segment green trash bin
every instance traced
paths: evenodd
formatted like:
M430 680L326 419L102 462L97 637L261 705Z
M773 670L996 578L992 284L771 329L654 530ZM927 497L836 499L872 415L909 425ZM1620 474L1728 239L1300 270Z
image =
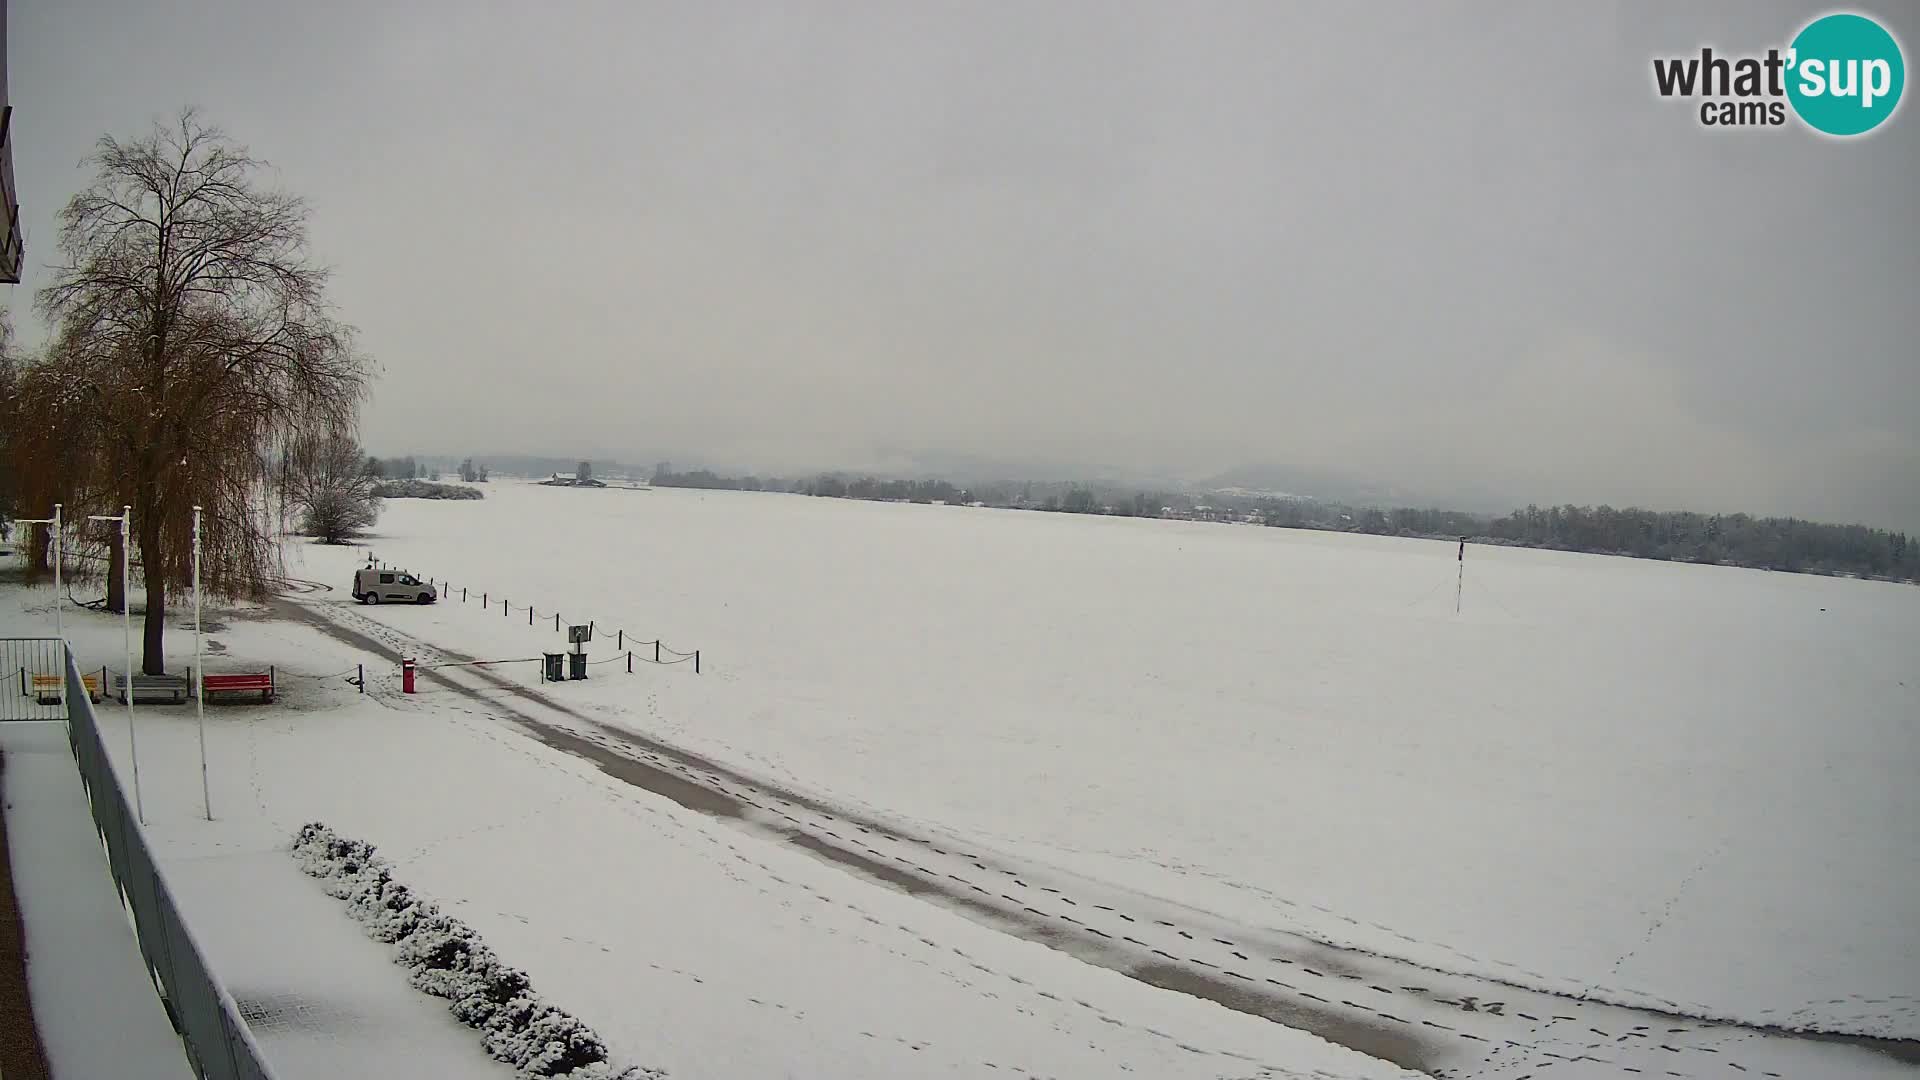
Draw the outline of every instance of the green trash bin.
M545 681L560 681L564 680L563 662L564 654L556 652L544 652L543 657L544 664L543 668Z
M569 675L571 679L580 680L587 678L587 655L583 652L571 652L567 654L569 663Z

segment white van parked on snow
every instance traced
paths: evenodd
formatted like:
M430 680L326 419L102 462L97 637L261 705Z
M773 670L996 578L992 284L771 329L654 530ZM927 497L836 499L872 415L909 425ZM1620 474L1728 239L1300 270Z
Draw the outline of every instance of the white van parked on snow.
M362 568L356 572L352 593L353 598L362 603L400 602L425 604L435 602L438 594L433 587L404 572L388 569Z

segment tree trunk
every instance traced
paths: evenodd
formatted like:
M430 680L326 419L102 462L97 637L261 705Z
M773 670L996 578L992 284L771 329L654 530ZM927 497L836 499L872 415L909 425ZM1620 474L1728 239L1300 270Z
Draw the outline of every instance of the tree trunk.
M27 571L27 579L31 582L38 582L42 576L51 572L51 526L39 525L25 526L29 533L29 561Z
M142 672L149 675L165 674L164 641L164 626L166 610L166 586L163 557L161 551L160 523L158 517L150 511L140 528L139 547L143 560L146 604L143 623Z
M124 587L123 563L125 558L125 551L122 543L120 530L116 524L111 534L106 610L113 613L120 613L126 610L127 599Z

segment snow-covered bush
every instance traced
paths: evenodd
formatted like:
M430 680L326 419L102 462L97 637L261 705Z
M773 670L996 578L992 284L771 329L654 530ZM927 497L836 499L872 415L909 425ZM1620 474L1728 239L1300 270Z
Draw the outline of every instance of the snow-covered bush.
M320 822L301 827L291 849L306 873L320 880L327 894L346 901L349 914L375 939L395 945L395 960L408 969L408 982L424 992L448 1000L456 1018L481 1032L483 1045L491 1056L514 1066L523 1076L561 1080L660 1080L665 1070L635 1066L620 1069L610 1063L606 1043L580 1020L540 1000L525 973L503 963L472 929L393 879L390 868L371 845L341 836Z

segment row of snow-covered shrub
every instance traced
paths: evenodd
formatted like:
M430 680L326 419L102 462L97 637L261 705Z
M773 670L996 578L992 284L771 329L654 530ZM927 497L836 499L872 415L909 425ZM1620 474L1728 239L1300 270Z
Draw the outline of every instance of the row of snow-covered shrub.
M484 493L475 488L416 479L405 479L374 484L373 495L382 498L415 498L435 500L475 500L484 498Z
M292 852L306 873L321 880L329 895L347 901L349 912L373 939L396 945L395 960L408 969L412 986L449 1001L455 1017L481 1032L483 1044L490 1055L513 1066L526 1076L567 1080L643 1080L665 1076L663 1071L636 1066L617 1070L609 1061L605 1041L578 1019L542 1001L524 973L504 963L463 922L441 913L435 905L392 878L389 865L368 844L341 836L322 823L303 825L293 843Z

